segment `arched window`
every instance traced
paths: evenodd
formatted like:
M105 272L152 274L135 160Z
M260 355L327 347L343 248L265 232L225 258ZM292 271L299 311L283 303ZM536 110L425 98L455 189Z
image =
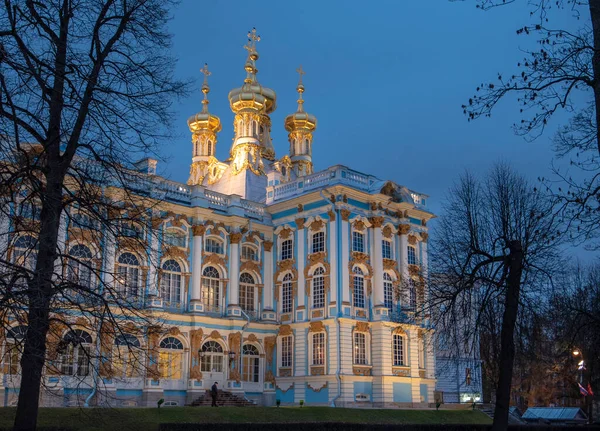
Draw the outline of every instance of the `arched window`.
M354 341L353 358L354 364L361 365L367 365L367 354L366 333L356 332L354 334Z
M183 349L184 349L183 344L180 340L174 337L167 337L160 342L159 361L159 367L161 378L181 379L182 375Z
M312 283L313 308L324 308L325 304L325 299L324 276L324 270L321 266L314 271Z
M11 328L7 331L2 359L2 367L0 371L6 374L16 375L20 373L20 359L24 340L26 336L27 326L23 325L19 325Z
M393 334L393 366L406 366L406 356L405 351L406 341L404 336L400 334Z
M213 238L211 237L206 239L205 244L205 251L208 252L219 254L223 254L223 242L219 239Z
M249 344L245 344L243 347L243 355L242 378L243 381L252 382L259 382L259 369L260 371L259 362L260 358L258 349L253 345Z
M61 374L71 376L79 376L81 377L89 375L90 367L90 355L92 343L92 338L88 332L80 329L73 329L64 336L62 345L60 346L61 360Z
M407 254L408 264L415 265L417 264L416 252L416 248L414 246L410 245L407 248Z
M120 255L118 259L117 272L117 289L122 296L129 298L136 298L138 295L140 280L140 265L136 256L129 252L125 252Z
M364 253L365 248L364 245L364 233L357 231L353 231L352 234L352 251L357 252Z
M215 312L219 311L220 303L220 276L218 271L214 267L210 266L203 270L202 284L202 298L205 311L211 312Z
M281 171L282 174L285 178L287 175L287 168L284 166L282 166Z
M38 246L37 241L34 237L27 235L19 236L14 243L12 260L14 264L21 266L30 271L34 271L36 262Z
M284 260L293 259L293 240L291 239L286 239L288 240L284 240L281 244L281 260Z
M115 339L113 353L113 367L117 374L122 377L140 377L142 368L143 354L141 348L141 344L138 338L130 334L120 334Z
M382 257L385 259L392 259L392 243L390 240L384 239L382 241Z
M317 232L312 235L312 251L310 252L314 253L323 252L325 249L325 233L322 231L318 232Z
M384 298L384 306L390 310L393 308L393 282L392 278L388 273L384 273L383 276Z
M218 342L214 341L208 341L202 345L201 362L201 372L223 372L223 348Z
M293 302L292 295L292 275L288 273L284 277L282 285L281 306L281 313L292 313L292 306Z
M93 271L92 254L89 248L85 245L77 244L70 248L69 255L72 258L68 260L67 273L67 277L70 282L77 285L81 288L89 290L95 287Z
M364 273L359 267L355 267L353 270L354 275L353 280L353 303L354 307L359 308L365 308L365 302L364 279Z
M242 259L254 261L258 261L258 255L254 247L249 245L243 245L242 248Z
M250 274L246 273L242 273L240 276L239 295L239 305L244 311L253 315L255 311L255 280Z
M325 365L325 354L326 350L325 341L325 334L326 333L322 332L312 334L312 365Z
M161 293L161 297L165 305L179 307L181 303L181 266L175 260L169 259L162 266L161 285L160 283Z

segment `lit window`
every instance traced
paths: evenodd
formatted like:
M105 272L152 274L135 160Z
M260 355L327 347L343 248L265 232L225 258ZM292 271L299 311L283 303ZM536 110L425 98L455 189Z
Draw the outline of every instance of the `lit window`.
M352 251L364 253L364 234L361 232L353 231L352 234Z
M259 352L257 348L253 345L249 344L244 344L242 352L243 356L242 379L243 381L252 382L258 382L259 380L260 361Z
M404 336L399 334L393 334L393 366L406 366L405 357L405 343Z
M391 277L388 273L384 273L383 277L384 295L384 306L390 310L393 308L393 282Z
M281 245L281 260L285 260L292 259L293 257L293 241L290 239L283 241Z
M247 245L243 245L242 248L242 259L256 261L258 261L258 256L256 250L251 246Z
M217 239L211 238L207 238L205 244L205 251L208 252L219 254L223 254L223 242Z
M143 354L140 341L134 336L130 334L120 334L115 339L112 361L114 370L116 370L120 377L139 377L141 373L143 361Z
M312 365L325 365L325 333L321 332L313 334L312 339Z
M364 280L364 275L362 271L359 267L355 267L353 271L354 275L353 280L353 286L354 290L353 295L353 303L354 307L359 308L365 308L365 303Z
M293 353L292 336L286 336L281 338L281 346L282 346L281 350L282 354L281 363L281 367L292 367L292 357Z
M254 314L255 308L254 304L255 300L255 280L250 274L246 273L242 273L240 276L239 295L239 304L242 309L247 313Z
M408 264L415 265L417 264L416 252L416 248L413 246L409 245L407 249Z
M362 333L354 333L354 364L363 365L367 365L366 352L366 334Z
M316 233L312 235L312 253L324 252L325 248L325 233L323 232L316 232Z
M382 240L382 257L385 259L392 259L392 242L386 239Z
M218 271L214 267L210 266L204 269L202 279L202 299L205 311L210 312L218 312L220 305L220 276Z
M159 361L159 367L161 378L178 379L182 379L183 345L181 341L174 337L168 337L160 342Z
M314 275L312 280L313 308L323 308L325 305L325 300L324 277L324 269L320 267L315 270Z
M84 377L88 375L90 370L90 351L92 343L92 339L89 333L78 328L67 333L63 340L64 345L61 351L61 374L63 375Z
M181 277L182 273L181 266L176 261L171 259L166 261L162 266L161 285L160 284L161 292L161 297L165 306L179 307L181 303Z
M288 273L283 279L282 288L282 302L281 307L282 305L281 312L284 313L291 313L292 309L292 275Z

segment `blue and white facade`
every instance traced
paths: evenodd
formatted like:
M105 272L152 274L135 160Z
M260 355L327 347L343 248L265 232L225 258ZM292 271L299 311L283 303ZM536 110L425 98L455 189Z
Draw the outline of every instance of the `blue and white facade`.
M434 402L435 374L432 333L427 316L416 317L427 302L428 222L433 216L426 208L426 196L400 185L338 165L313 173L312 147L317 118L303 111L303 83L298 84L299 109L285 119L290 142L289 154L277 158L270 138L271 122L269 115L277 108L275 92L259 84L256 75L256 39L250 38L244 85L228 94L235 115L233 141L227 161L219 161L214 157L221 120L208 112L208 83L203 84L203 110L189 119L193 152L189 184L160 181L166 194L159 213L159 222L146 227L147 248L136 246L122 238L111 238L100 245L88 243L81 230L65 222L61 242L64 251L88 249L107 273L123 274L123 290L141 293L146 307L160 316L164 328L156 333L149 328L136 342L141 350L156 351L160 357L151 373L131 371L123 358L113 362L111 372L101 373L100 391L106 403L117 406L154 406L161 397L170 405L190 403L218 380L223 388L267 405L304 402L308 405L332 405L418 406ZM47 389L57 396L43 396L45 405L69 405L89 395L93 377L79 357L83 353L74 351L64 358L59 372L44 377ZM19 378L7 363L5 353L1 393L7 406L14 402ZM154 176L157 162L146 160L139 163L138 169ZM99 335L82 327L80 336L93 346ZM19 335L16 329L3 335L5 349ZM17 257L18 238L4 246Z

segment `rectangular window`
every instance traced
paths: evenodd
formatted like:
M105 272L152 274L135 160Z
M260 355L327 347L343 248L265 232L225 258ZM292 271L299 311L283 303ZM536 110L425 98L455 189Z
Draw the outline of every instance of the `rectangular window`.
M246 312L254 312L254 287L246 285L240 285L239 298L239 304L242 309Z
M316 275L313 279L313 308L324 308L325 304L325 300L324 277L321 275Z
M205 244L205 251L218 254L223 254L223 243L220 241L215 239L207 238Z
M281 338L282 347L281 352L282 356L281 363L281 367L292 367L292 357L293 353L292 340L292 336L286 336Z
M323 232L318 232L312 235L312 253L324 252L325 248L325 233Z
M404 340L404 336L396 334L393 337L393 366L406 366L405 360L404 345L405 345Z
M407 252L408 264L412 265L416 265L417 263L416 252L416 248L413 246L408 245Z
M281 260L285 260L292 259L293 257L293 242L290 238L290 240L286 240L282 242L281 247Z
M258 261L258 256L254 248L245 245L243 246L242 247L242 259L256 261Z
M366 335L363 333L354 333L354 363L360 365L367 365L366 352Z
M353 303L354 307L359 308L365 308L364 284L364 279L360 276L354 276L354 284Z
M352 251L364 253L364 234L361 232L353 231L352 234Z
M284 281L282 288L282 313L291 313L292 309L292 283L288 281Z
M312 343L313 352L312 353L312 365L325 365L325 333L319 333L313 334Z
M391 241L386 240L382 240L382 257L385 259L392 259L392 245Z

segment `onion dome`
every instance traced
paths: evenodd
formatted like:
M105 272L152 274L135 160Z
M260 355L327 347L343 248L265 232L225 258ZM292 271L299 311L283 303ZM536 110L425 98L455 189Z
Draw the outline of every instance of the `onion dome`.
M274 91L259 84L256 77L258 72L256 65L259 55L256 49L256 43L260 40L260 36L256 34L256 28L248 33L248 43L244 47L248 52L248 57L244 67L246 71L247 75L243 85L241 87L231 90L228 96L232 111L236 113L244 109L250 109L260 111L264 111L268 115L276 109L276 95Z
M297 71L300 76L298 85L296 89L299 95L297 111L285 118L285 129L289 132L300 130L311 132L315 130L317 125L317 120L314 115L304 112L303 105L304 101L303 98L303 94L305 90L302 81L302 77L305 73L301 65Z
M207 130L216 133L221 131L221 123L219 117L213 115L208 112L208 94L210 91L207 80L209 75L211 74L208 70L207 63L201 71L204 75L204 82L201 88L204 97L202 101L202 111L190 117L187 122L190 131L194 134Z

